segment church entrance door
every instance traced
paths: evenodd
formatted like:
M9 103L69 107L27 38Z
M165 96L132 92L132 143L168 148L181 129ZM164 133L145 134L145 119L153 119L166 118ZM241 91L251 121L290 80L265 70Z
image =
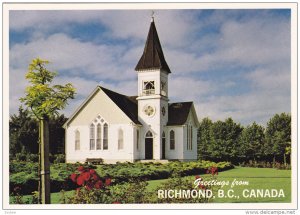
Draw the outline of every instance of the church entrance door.
M165 159L165 143L166 141L165 140L167 139L163 138L162 139L162 159Z
M145 141L145 159L153 159L153 138L146 138Z

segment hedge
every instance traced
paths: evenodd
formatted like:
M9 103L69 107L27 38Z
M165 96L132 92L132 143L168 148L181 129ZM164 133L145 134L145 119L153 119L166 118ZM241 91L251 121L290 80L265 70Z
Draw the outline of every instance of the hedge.
M232 164L228 162L221 162L217 163L208 161L183 162L173 161L164 164L158 163L143 163L139 162L131 163L104 164L95 166L91 165L84 165L95 169L102 178L112 178L114 183L122 183L131 180L146 180L165 179L170 177L175 174L182 176L201 174L204 174L209 167L214 166L218 168L218 171L222 171L233 168ZM22 162L10 162L10 192L17 186L21 188L20 194L30 194L38 189L38 163ZM69 179L70 174L77 171L78 166L83 165L78 163L74 164L58 163L60 164L51 164L51 172L50 176L51 180L51 192L58 192L62 190L68 190L75 189L76 185Z

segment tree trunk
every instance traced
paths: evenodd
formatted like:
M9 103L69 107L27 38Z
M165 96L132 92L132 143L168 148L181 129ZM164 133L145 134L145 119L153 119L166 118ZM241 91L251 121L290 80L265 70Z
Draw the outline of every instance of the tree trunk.
M49 153L49 130L48 119L44 119L40 120L40 126L41 138L40 142L41 152L41 173L40 171L41 177L41 194L42 204L50 204L50 172Z
M39 158L38 163L38 175L39 179L38 184L38 204L41 204L42 200L40 199L42 199L41 186L41 173L40 175L41 171L41 138L42 140L41 133L41 123L39 123L39 138L38 142L39 140L38 144L39 148L38 154Z

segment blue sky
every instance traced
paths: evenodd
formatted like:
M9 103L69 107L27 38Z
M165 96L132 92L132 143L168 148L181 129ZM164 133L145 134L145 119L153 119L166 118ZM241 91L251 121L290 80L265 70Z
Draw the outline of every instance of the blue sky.
M170 102L187 101L194 101L199 120L207 116L215 121L231 117L236 121L246 125L255 121L264 125L270 117L276 113L291 112L291 71L290 10L269 9L237 10L155 10L155 22L166 59L172 72L169 76L169 90ZM123 94L132 95L137 95L137 75L134 69L142 53L150 24L151 10L120 10L58 11L50 10L38 11L30 10L24 11L10 11L9 33L10 43L10 113L16 113L20 103L18 99L23 95L27 82L24 77L31 59L38 57L52 61L48 69L58 71L59 75L56 79L56 83L62 84L70 82L77 88L76 98L72 100L63 112L68 116L81 104L89 93L99 84L112 90Z

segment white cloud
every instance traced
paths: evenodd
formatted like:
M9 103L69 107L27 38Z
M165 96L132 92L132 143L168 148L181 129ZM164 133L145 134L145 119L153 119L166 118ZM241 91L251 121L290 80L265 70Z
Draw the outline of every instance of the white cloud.
M190 77L186 77L178 76L172 77L172 73L169 78L169 97L176 99L178 101L195 101L200 100L202 96L206 95L215 91L216 87L212 85L212 83L207 81L197 80L194 79Z
M169 95L177 101L194 101L200 118L208 116L215 120L231 116L235 119L244 123L249 123L255 120L264 124L272 114L284 111L289 112L290 106L290 20L270 15L266 12L253 17L249 16L243 19L238 19L235 11L218 10L203 19L196 17L203 12L176 10L158 10L155 15L156 25L167 61L172 71L169 81ZM10 17L10 28L15 31L32 30L32 37L25 43L13 43L10 52L10 83L11 87L10 97L11 111L17 110L18 99L22 94L26 84L24 76L31 59L38 57L50 60L53 64L48 67L64 74L56 78L59 83L72 82L78 90L78 99L71 102L70 106L74 107L93 90L97 83L117 92L130 95L136 95L137 84L136 79L137 75L134 68L142 53L144 44L149 28L151 11L143 10L139 11L14 11ZM104 31L102 36L111 40L118 39L118 43L104 43L80 40L77 35L69 36L68 32L75 24L98 23ZM230 95L226 89L242 90L238 82L241 78L247 80L250 84L247 91L237 95ZM225 75L228 68L238 70L239 76L234 77ZM206 33L206 28L218 26L219 30ZM69 106L64 112L69 113L74 109ZM17 86L12 84L18 82Z

